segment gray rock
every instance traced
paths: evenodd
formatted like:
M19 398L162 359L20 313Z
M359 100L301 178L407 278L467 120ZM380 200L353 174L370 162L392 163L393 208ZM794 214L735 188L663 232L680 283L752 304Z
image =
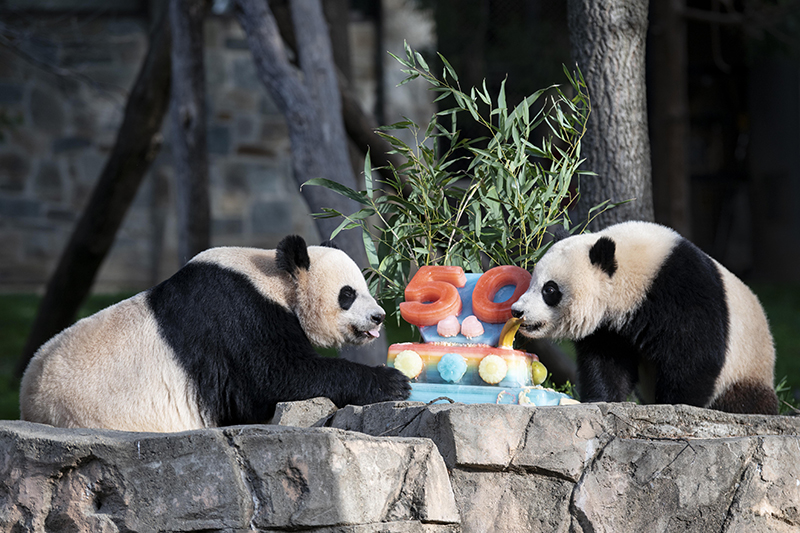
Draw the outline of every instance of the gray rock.
M652 531L796 531L800 527L800 418L729 414L681 405L587 404L559 407L529 407L509 405L424 405L409 402L345 408L334 414L329 425L380 435L423 436L433 440L448 466L464 532L563 531L579 532L600 531L629 532Z
M334 429L300 429L269 426L247 426L169 434L134 433L79 429L63 429L17 421L0 421L0 531L242 531L260 527L282 532L305 526L312 531L365 531L372 527L389 531L450 531L460 520L444 464L430 440L397 438L381 439Z
M328 398L320 397L303 401L293 402L284 402L278 403L271 424L277 425L299 427L312 427L325 419L329 416L337 411L336 405Z
M0 422L0 531L119 531L192 530L231 531L261 530L338 533L395 532L548 532L797 531L800 527L800 419L791 417L741 416L684 406L639 406L631 404L593 404L537 408L508 405L423 404L403 401L340 409L328 418L331 407L324 398L281 406L275 422L297 424L324 423L340 429L275 426L244 426L164 435L61 429L21 422Z

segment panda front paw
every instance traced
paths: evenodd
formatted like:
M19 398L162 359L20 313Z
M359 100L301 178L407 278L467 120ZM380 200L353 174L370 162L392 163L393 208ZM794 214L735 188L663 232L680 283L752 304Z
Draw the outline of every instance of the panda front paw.
M378 388L374 391L376 396L376 402L385 401L401 401L406 399L410 396L411 388L410 383L407 377L399 371L393 368L384 366L374 367Z

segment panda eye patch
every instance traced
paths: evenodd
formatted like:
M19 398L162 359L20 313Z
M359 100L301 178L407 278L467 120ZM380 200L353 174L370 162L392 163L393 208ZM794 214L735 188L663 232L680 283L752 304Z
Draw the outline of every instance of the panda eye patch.
M351 307L355 300L357 295L355 289L348 285L343 287L342 287L339 293L338 300L339 305L343 310L347 310Z
M546 304L551 307L558 305L562 298L562 294L558 286L555 282L551 280L545 283L541 291L543 299Z

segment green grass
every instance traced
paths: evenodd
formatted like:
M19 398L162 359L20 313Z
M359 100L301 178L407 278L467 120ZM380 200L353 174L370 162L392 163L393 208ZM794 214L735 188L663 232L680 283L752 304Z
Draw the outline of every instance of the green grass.
M752 286L761 301L767 314L774 339L777 354L775 371L776 385L785 379L787 390L779 393L779 398L798 407L798 395L800 395L800 285L792 285L759 283ZM782 403L781 408L783 413L789 414L794 410Z
M754 289L760 298L769 318L777 353L775 376L777 384L785 378L786 388L779 396L797 406L794 396L800 391L800 285L770 284L754 284ZM19 415L18 396L19 382L14 376L15 365L21 353L30 327L34 319L40 297L28 294L0 294L0 419L17 419ZM87 316L130 295L126 294L92 295L79 312L80 317ZM389 317L386 334L389 343L409 341L417 338L410 326L403 324L398 326L395 318ZM781 412L788 413L792 410L783 404Z

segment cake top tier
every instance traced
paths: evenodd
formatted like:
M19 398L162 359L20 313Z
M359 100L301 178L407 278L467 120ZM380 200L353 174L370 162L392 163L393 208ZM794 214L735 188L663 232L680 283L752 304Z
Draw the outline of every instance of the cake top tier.
M406 321L419 327L424 342L432 343L497 345L504 324L510 317L510 307L528 287L531 275L521 268L508 266L496 267L483 274L464 274L460 267L447 267L430 266L421 268L406 290L406 303L401 304L401 314ZM469 338L459 332L453 336L441 336L437 330L438 323L445 319L451 322L454 315L462 326L464 320L474 315L483 327L483 333Z

